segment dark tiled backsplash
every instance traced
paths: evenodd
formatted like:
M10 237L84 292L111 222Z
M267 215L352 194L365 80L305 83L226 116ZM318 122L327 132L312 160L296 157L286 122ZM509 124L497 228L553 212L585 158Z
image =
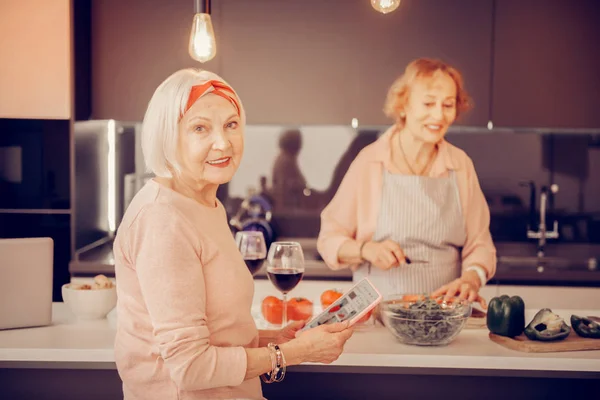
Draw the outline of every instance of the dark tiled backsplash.
M462 149L472 158L492 215L491 230L496 241L531 241L526 236L528 220L530 216L530 188L522 182L534 182L537 188L536 212L539 210L539 189L556 183L560 189L551 199L548 223L558 220L560 229L560 242L600 242L600 141L598 135L578 134L553 134L475 131L456 128L447 137L448 141ZM333 196L350 163L362 148L375 140L385 127L357 130L344 126L312 126L293 128L274 126L247 126L245 157L234 179L220 194L230 214L235 214L244 198L251 192L266 192L273 204L273 224L279 237L317 237L320 225L320 212ZM286 156L281 148L290 154L297 152L297 163L292 156Z

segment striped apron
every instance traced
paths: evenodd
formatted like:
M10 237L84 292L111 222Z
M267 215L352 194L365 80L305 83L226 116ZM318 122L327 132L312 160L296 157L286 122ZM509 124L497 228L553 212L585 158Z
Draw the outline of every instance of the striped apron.
M384 297L395 294L429 293L459 277L461 273L461 248L465 243L466 235L455 172L449 171L448 177L438 178L392 174L384 169L382 199L375 232L373 237L374 241L392 240L399 244L407 257L412 260L425 260L429 263L402 264L389 270L384 271L368 263L364 263L353 273L355 282L367 276L380 291Z

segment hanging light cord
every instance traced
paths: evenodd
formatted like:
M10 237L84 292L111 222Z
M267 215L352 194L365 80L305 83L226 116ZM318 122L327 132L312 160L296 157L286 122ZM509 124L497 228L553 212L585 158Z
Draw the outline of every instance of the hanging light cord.
M195 0L194 4L195 6L195 14L200 13L211 14L211 0Z

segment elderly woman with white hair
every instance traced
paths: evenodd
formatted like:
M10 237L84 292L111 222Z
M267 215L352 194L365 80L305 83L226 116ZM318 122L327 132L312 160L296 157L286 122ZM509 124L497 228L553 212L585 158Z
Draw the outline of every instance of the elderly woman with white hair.
M126 399L187 399L228 398L263 399L259 376L268 382L283 379L286 366L307 362L329 363L338 358L352 332L346 323L321 326L296 335L303 323L293 323L280 330L258 331L251 315L253 280L237 248L228 226L225 210L216 195L218 186L231 180L240 163L244 147L245 112L235 91L216 74L187 68L174 73L157 88L150 102L143 122L142 147L146 163L156 176L139 191L127 209L114 242L115 265L118 288L118 322L115 346L115 356Z

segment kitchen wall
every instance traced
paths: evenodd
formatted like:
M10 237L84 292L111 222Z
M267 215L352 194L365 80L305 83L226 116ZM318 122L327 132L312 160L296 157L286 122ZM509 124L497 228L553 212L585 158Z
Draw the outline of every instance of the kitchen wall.
M450 142L466 151L473 161L492 215L491 229L497 241L527 241L526 232L530 209L530 190L523 182L533 181L539 190L535 210L539 210L539 191L543 185L558 184L560 190L553 198L550 219L555 218L560 222L562 242L599 242L600 200L600 150L599 144L600 134L560 134L529 132L493 132L457 126L446 136ZM223 198L230 213L234 213L240 202L248 193L261 191L261 176L266 179L267 193L276 204L274 216L280 235L316 237L319 227L319 214L334 194L350 162L363 147L372 142L385 127L376 127L355 129L348 126L261 126L251 125L247 127L245 154L238 172L228 187L228 196ZM281 152L279 145L283 136L297 135L300 148L297 159L298 173L294 168L277 171L276 160ZM289 181L285 189L279 191L272 181L275 173ZM310 196L303 193L304 185L310 189Z
M531 180L535 182L538 190L538 203L540 188L545 185L558 184L559 191L551 199L552 208L548 223L555 219L559 221L561 228L561 237L559 241L566 242L577 241L582 242L591 241L598 242L600 214L600 148L598 144L600 129L595 134L577 133L548 133L542 134L535 132L502 133L486 135L468 134L451 134L448 140L466 151L474 161L481 184L490 204L492 215L492 228L498 240L526 240L523 213L529 206L529 188L520 186L521 182ZM501 196L510 201L508 195L518 199L522 205L517 208L513 203L501 205ZM535 208L539 211L539 203Z

